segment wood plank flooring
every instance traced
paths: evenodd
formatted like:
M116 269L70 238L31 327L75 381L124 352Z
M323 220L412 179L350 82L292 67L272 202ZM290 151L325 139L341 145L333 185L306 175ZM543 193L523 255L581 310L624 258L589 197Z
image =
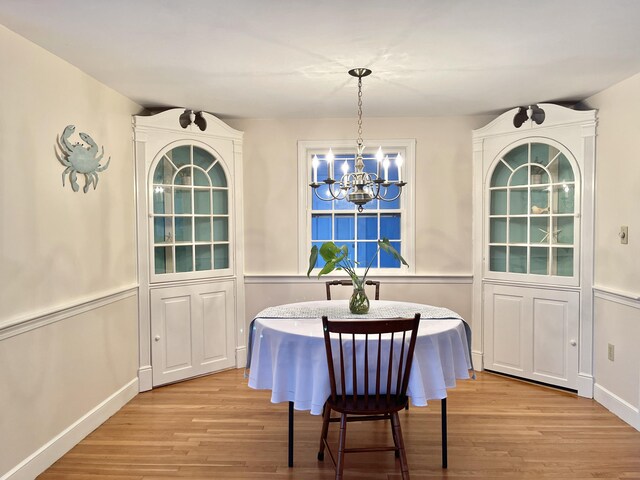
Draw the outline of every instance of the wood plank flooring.
M233 370L164 387L140 394L40 476L40 480L159 480L188 478L193 479L334 479L334 469L327 454L323 463L316 460L322 417L303 412L295 412L295 467L287 468L287 403L270 404L270 392L249 389L242 370ZM449 435L449 469L441 469L440 430L440 401L435 401L425 408L414 407L400 414L412 480L454 478L501 479L640 479L640 433L620 420L596 402L567 393L481 372L476 380L461 381L450 392L448 403ZM399 464L392 453L367 453L347 455L345 473L346 479L400 480ZM392 442L386 422L350 423L346 440L350 446ZM333 423L329 437L334 443L337 439L337 427Z

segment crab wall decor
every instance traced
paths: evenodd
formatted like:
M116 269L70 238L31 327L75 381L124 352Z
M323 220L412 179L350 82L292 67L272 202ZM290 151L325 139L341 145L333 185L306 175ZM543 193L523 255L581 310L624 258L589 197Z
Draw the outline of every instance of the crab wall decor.
M98 182L98 173L107 169L110 161L110 157L104 165L99 165L104 155L104 147L98 152L98 146L88 134L83 132L78 134L85 144L78 142L74 144L68 139L75 131L75 125L67 125L63 131L62 135L57 137L57 146L60 152L55 147L54 150L57 158L66 168L62 174L62 184L65 185L65 178L68 173L73 191L77 192L79 188L77 177L78 172L85 175L85 183L83 190L86 194L93 183L94 191Z

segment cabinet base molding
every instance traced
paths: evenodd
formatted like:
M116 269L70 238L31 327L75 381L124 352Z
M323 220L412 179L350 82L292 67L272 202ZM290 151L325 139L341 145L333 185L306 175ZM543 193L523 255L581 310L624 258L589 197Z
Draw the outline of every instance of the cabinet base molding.
M247 347L244 346L236 348L236 368L243 368L246 366L248 353L247 352Z
M152 375L153 371L151 365L146 365L139 368L138 372L139 392L142 392L150 390L153 388L153 382Z
M483 353L478 351L472 351L472 358L474 369L477 371L482 371L484 370L484 366L483 362L484 358Z
M590 375L582 373L579 373L577 377L577 387L578 395L582 397L589 398L594 398L594 378Z

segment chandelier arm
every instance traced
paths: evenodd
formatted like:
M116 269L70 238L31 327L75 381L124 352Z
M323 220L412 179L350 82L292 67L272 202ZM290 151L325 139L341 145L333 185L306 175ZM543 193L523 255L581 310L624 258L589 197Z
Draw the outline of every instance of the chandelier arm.
M318 192L318 188L313 188L313 191L316 197L322 201L331 201L335 199L336 198L329 197L325 197L321 196Z
M388 198L384 196L380 195L377 195L376 198L383 201L387 202L391 202L399 198L402 192L402 186L398 186L398 193L392 198ZM385 190L385 195L387 191L388 190Z
M342 182L338 183L328 183L324 182L319 185L328 185L328 191L331 197L325 197L321 196L318 192L318 187L314 188L314 190L316 197L323 201L342 200L347 197L348 189L342 188ZM340 187L336 193L334 185L338 185Z
M336 184L336 183L329 185L329 191L333 198L333 199L337 200L341 200L345 198L347 194L348 190L348 189L344 188L343 185L343 181L342 178L340 182ZM334 190L334 185L335 185L339 186L337 194Z
M381 198L379 197L381 184L377 182L373 181L371 184L370 188L372 189L372 194L374 199Z

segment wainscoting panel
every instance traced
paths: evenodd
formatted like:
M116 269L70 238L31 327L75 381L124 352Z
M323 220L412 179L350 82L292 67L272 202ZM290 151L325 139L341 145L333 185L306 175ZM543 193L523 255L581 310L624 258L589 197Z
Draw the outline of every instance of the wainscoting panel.
M0 480L33 479L89 433L136 395L138 388L137 372L138 368L138 308L137 287L131 287L41 314L33 314L19 323L13 322L0 330L0 409L2 416L0 423L0 437L3 441L0 450Z

